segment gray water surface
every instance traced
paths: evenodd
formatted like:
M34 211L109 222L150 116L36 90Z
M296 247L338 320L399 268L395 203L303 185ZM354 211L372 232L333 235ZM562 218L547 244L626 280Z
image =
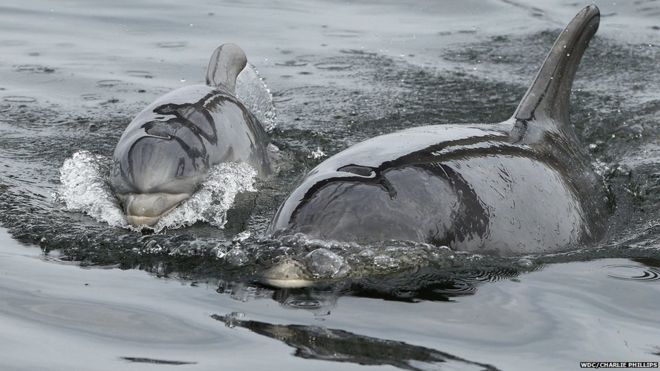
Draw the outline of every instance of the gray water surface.
M660 212L660 46L660 3L652 0L597 2L603 14L599 31L586 53L575 82L571 114L577 132L611 191L613 214L607 238L599 245L561 254L505 259L457 254L433 246L396 242L366 247L300 239L274 241L263 235L276 208L306 172L326 157L367 138L412 126L453 123L496 122L510 117L559 31L585 3L514 1L289 1L285 2L5 1L0 7L0 370L231 369L355 369L367 367L416 370L540 370L579 369L579 361L660 361ZM270 134L279 151L275 177L256 185L259 191L238 199L224 230L204 223L145 236L68 210L57 198L62 164L83 149L107 159L130 118L156 97L185 84L202 83L210 52L224 41L240 44L272 92L277 118ZM344 275L307 289L275 289L259 282L259 273L284 255L305 262L312 253L332 258Z
M660 349L657 309L660 304L660 267L622 259L610 259L552 265L516 279L493 282L480 286L477 294L457 297L448 302L391 302L376 298L338 297L330 293L293 292L258 290L235 286L230 293L219 294L216 286L169 279L157 279L139 270L101 269L82 269L72 264L44 258L40 250L15 244L5 231L0 231L0 271L2 368L7 370L64 369L106 370L127 369L152 369L157 365L177 365L177 369L270 369L274 367L297 370L320 369L357 369L363 364L426 370L443 369L578 369L578 361L597 360L657 360ZM306 300L314 309L294 306ZM653 279L639 280L631 278L651 274Z

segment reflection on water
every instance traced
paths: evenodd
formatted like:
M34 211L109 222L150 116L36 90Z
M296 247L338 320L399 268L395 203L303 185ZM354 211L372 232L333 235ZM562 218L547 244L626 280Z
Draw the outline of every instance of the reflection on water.
M196 362L177 361L169 360L164 360L147 358L133 357L121 357L121 359L131 362L138 363L160 364L163 365L181 365L196 364Z
M352 295L360 297L380 298L386 300L409 302L432 301L453 301L455 297L475 294L480 284L507 279L512 279L525 271L511 267L495 266L490 269L486 267L472 270L466 269L438 272L432 269L422 269L412 274L408 274L391 277L368 278L354 282L348 291ZM534 268L540 269L541 265ZM415 278L410 280L411 276Z
M255 321L239 319L240 315L235 312L225 316L215 315L210 316L231 328L238 326L249 330L257 334L269 337L283 342L296 349L294 356L309 359L352 363L375 366L382 365L389 365L406 370L436 370L460 368L462 370L496 370L494 366L472 362L437 350L407 344L403 342L381 339L359 335L346 331L315 326L289 325L277 325Z

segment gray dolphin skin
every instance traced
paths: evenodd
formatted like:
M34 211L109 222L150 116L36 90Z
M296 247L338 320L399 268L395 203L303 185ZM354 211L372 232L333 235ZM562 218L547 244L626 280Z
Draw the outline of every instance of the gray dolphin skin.
M597 30L600 17L598 8L591 4L579 12L557 39L534 81L511 118L501 123L422 126L376 137L353 146L327 159L312 170L280 207L270 226L270 232L277 236L299 233L326 240L365 242L407 240L448 246L455 250L503 256L560 251L596 242L604 236L609 210L606 190L602 179L596 174L569 121L569 97L574 76L587 45Z
M206 85L193 85L180 88L159 98L136 116L123 133L114 151L110 185L122 206L128 222L135 226L150 226L193 194L204 180L212 167L223 162L244 162L256 169L261 177L271 172L266 149L268 143L266 133L258 121L235 96L236 78L248 63L243 49L233 44L223 44L215 50L210 60L206 77Z

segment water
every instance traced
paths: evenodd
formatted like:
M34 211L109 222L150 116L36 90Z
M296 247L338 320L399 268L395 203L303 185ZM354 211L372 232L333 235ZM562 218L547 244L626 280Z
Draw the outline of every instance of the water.
M558 2L469 1L353 2L329 1L272 3L242 2L52 2L4 1L0 18L0 225L0 368L4 370L61 369L266 369L274 366L293 369L353 369L371 365L387 369L577 369L580 361L660 361L660 340L657 313L660 284L660 131L659 6L655 1L597 2L604 18L578 73L572 101L572 120L610 189L616 206L608 237L600 246L563 254L501 259L455 253L445 248L402 241L367 246L310 240L299 235L280 242L264 236L270 218L300 177L324 158L364 139L416 125L500 121L510 116L558 32L584 4ZM269 129L277 174L267 181L255 181L246 168L219 169L206 185L203 200L182 209L155 234L144 236L125 227L102 179L115 144L133 115L161 94L184 85L202 82L210 53L218 44L231 41L243 46L253 67L239 78L238 91ZM275 263L293 265L302 276L322 280L316 287L278 290L263 284L262 278Z

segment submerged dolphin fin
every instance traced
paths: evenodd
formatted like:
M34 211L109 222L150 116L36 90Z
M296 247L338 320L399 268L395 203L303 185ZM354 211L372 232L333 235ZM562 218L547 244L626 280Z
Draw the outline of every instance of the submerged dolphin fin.
M529 126L540 125L546 126L540 130L557 130L565 134L572 132L569 123L569 103L571 88L577 68L590 40L596 32L599 24L600 14L598 7L590 5L581 10L572 20L562 32L555 42L531 86L520 103L513 117L516 121L511 136L515 141L523 139Z
M247 64L247 58L243 50L236 44L228 43L220 46L216 49L211 56L206 76L206 84L210 86L222 86L229 90L231 93L235 93L235 86L237 77Z

